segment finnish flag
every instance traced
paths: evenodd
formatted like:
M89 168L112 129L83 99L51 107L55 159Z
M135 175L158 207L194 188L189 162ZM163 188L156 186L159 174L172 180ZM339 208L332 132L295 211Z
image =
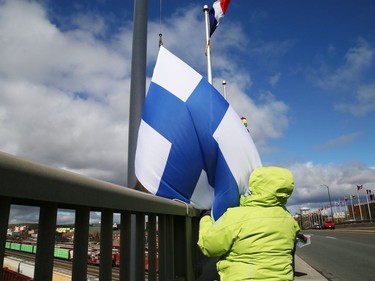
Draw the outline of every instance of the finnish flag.
M161 46L159 52L151 83L145 101L143 113L138 135L135 163L135 173L141 184L150 192L156 195L172 199L177 199L191 204L198 209L212 209L212 217L216 220L230 207L238 206L240 194L246 194L248 190L248 181L250 173L256 168L261 166L261 162L258 152L250 135L237 114L222 96L207 80L185 63Z

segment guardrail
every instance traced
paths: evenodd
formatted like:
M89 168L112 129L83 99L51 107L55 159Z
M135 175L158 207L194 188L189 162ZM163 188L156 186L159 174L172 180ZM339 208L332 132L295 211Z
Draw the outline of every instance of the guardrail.
M101 212L100 255L99 280L111 280L112 274L112 236L113 214L118 212L121 216L120 229L120 280L198 280L202 270L202 256L196 244L198 232L198 211L190 205L170 200L135 190L30 161L0 152L0 281L3 267L3 258L5 254L5 243L11 204L34 206L39 206L40 210L35 265L34 280L41 281L52 280L56 224L58 208L75 210L74 257L72 263L72 280L87 281L87 261L90 211ZM148 273L145 277L145 222L147 218L147 226L148 240ZM158 254L159 271L156 268L156 260Z

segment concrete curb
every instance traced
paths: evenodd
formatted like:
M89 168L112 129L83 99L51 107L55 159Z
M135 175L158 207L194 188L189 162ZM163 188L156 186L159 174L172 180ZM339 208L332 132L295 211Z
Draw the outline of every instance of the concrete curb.
M295 276L294 280L302 281L311 280L328 280L323 275L318 272L299 257L296 254L295 258L295 262L296 266Z

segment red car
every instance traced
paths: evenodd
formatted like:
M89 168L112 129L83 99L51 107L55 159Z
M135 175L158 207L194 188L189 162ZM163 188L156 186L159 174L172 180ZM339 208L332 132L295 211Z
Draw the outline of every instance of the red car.
M325 221L323 226L325 230L326 229L333 229L334 231L335 227L335 223L332 221Z

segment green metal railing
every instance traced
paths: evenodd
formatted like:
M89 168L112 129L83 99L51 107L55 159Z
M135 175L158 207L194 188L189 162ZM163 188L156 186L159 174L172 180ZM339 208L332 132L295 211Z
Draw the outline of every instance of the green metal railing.
M119 213L121 217L120 230L120 280L196 280L200 278L202 257L196 244L198 232L198 216L199 212L190 205L156 196L124 187L33 162L0 152L0 274L2 273L6 236L11 205L40 206L37 245L38 250L35 257L34 280L41 281L52 280L55 236L58 209L70 209L75 211L74 256L72 263L72 280L87 280L87 262L90 211L101 212L101 226L100 237L101 253L99 269L99 280L111 280L112 272L112 230L114 213ZM147 217L148 249L148 272L146 277L145 270L145 223ZM156 269L156 261L158 255L159 270Z

